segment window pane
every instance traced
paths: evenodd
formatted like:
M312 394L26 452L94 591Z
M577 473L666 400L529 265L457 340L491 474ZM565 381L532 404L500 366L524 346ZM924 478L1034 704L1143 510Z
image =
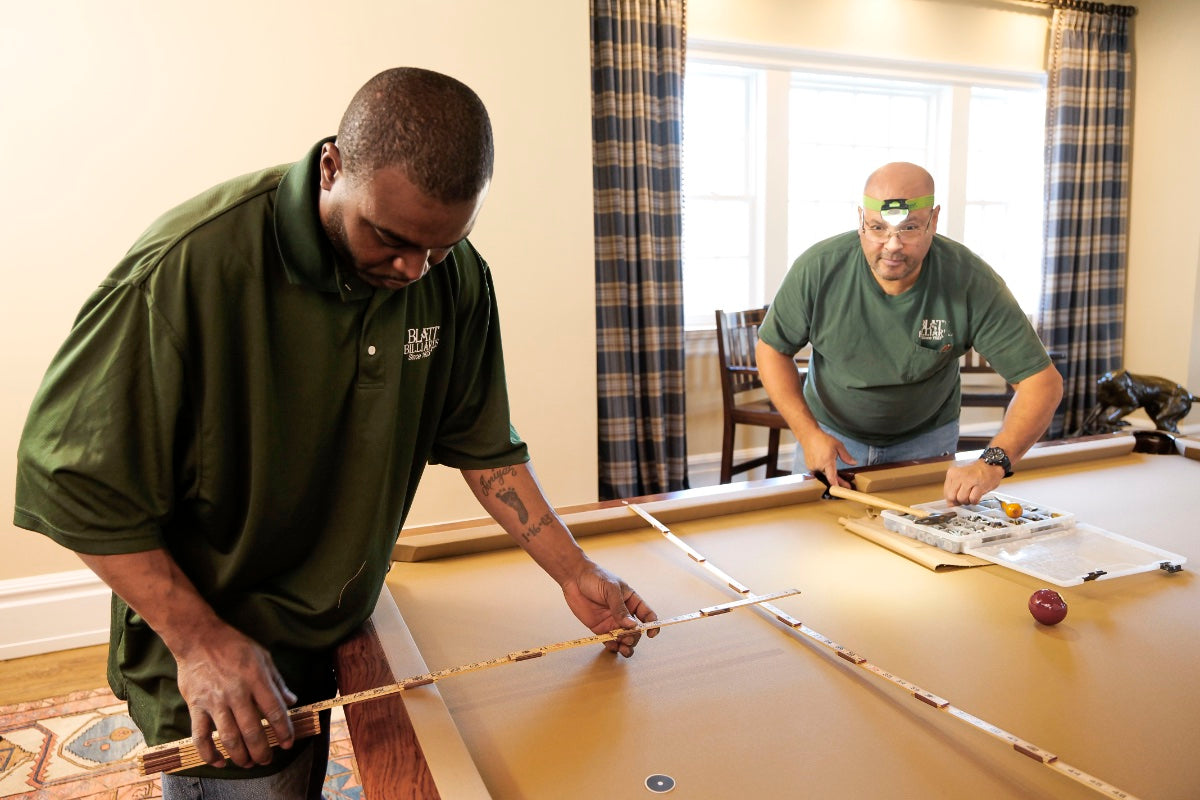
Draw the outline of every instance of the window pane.
M938 106L943 87L865 78L861 79L794 73L789 101L790 137L789 164L788 252L793 259L813 244L832 235L852 229L857 225L857 211L863 182L872 169L890 161L905 160L927 165L932 163Z
M754 304L750 299L751 289L756 283L752 274L751 206L746 200L691 198L685 208L683 236L683 279L686 324L712 326L714 309L734 310L747 308Z
M750 283L746 278L749 272L749 263L744 259L700 258L689 260L684 271L684 301L689 313L688 325L713 327L715 310L742 310L761 304L760 300L752 300L750 294Z
M750 137L752 133L751 109L754 74L751 70L710 66L706 69L698 69L694 75L689 69L685 94L683 150L686 190L689 194L712 194L743 195L752 190L750 176L751 157Z
M855 227L863 182L870 171L889 161L912 161L934 172L940 205L939 230L948 234L962 221L962 240L1002 275L1027 313L1037 314L1041 280L1044 87L983 85L966 73L940 82L861 74L710 61L691 58L687 68L683 149L685 317L688 325L711 326L714 308L751 307L768 303L787 264L813 243Z
M1017 90L977 87L971 91L969 147L964 234L964 242L986 260L1005 280L1027 314L1037 315L1040 299L1042 278L1041 265L1043 227L1044 138L1045 90Z
M683 182L684 196L683 259L685 324L691 326L713 326L713 310L747 308L752 294L760 294L761 265L755 262L754 244L758 221L753 210L758 207L756 175L759 129L754 112L761 69L698 63L688 65L684 113Z
M693 197L689 199L686 209L684 225L684 262L694 257L726 257L749 258L751 251L750 231L751 219L751 204L743 199Z

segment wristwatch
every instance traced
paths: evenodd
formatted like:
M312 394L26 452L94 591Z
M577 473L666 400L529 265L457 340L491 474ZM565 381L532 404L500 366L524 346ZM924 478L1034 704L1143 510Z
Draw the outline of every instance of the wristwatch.
M1004 471L1004 478L1010 477L1013 473L1010 458L1002 448L993 446L985 449L980 456L980 460L989 465L1001 466Z

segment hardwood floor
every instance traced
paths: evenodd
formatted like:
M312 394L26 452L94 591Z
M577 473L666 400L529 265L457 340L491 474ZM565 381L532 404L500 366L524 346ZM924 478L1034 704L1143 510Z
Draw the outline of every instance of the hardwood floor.
M46 654L0 661L0 705L8 705L62 695L74 691L93 689L107 686L106 670L107 644Z

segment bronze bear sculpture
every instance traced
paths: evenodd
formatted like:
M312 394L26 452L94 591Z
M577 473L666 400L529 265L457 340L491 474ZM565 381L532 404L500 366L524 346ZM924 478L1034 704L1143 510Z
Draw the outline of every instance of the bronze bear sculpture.
M1082 427L1082 433L1086 434L1111 432L1130 423L1120 418L1142 407L1159 430L1178 433L1178 422L1189 413L1192 403L1197 397L1179 384L1160 377L1132 374L1124 369L1104 374L1097 382L1097 405L1089 414Z

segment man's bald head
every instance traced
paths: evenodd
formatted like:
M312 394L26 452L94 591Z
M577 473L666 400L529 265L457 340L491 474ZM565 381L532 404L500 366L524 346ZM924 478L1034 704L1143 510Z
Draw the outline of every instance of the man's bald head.
M930 173L921 166L908 162L892 162L877 169L868 177L864 189L864 195L881 200L896 199L912 199L934 194L934 182Z
M922 167L908 162L893 162L876 169L867 180L860 210L860 239L864 255L875 279L885 293L896 296L910 289L917 281L925 258L932 244L940 208L934 204L934 182L931 175Z

